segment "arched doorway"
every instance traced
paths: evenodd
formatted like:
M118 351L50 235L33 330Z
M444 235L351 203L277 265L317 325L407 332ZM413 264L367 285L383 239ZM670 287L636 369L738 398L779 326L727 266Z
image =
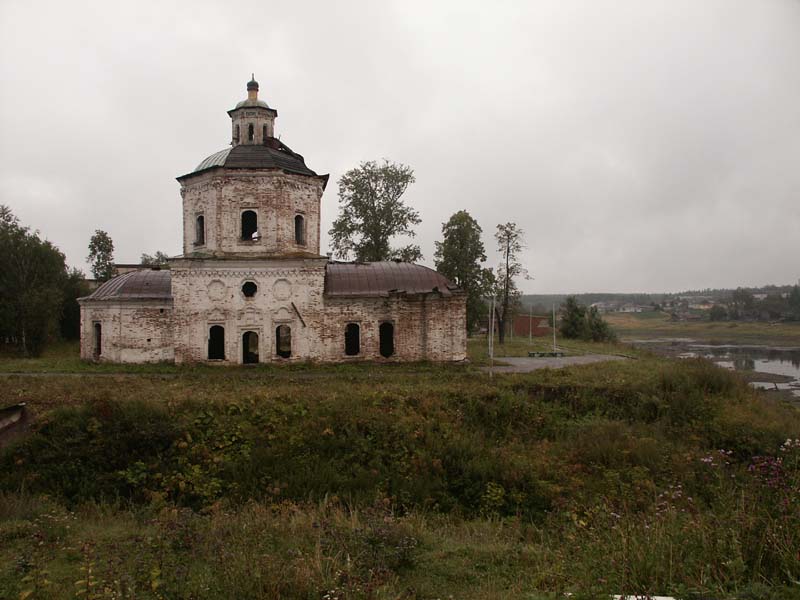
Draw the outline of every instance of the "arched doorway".
M360 354L360 328L358 324L354 323L348 323L345 328L345 354L348 356L354 356Z
M252 331L248 331L243 334L242 342L243 354L243 364L257 364L259 361L259 337L257 333Z
M291 326L283 324L276 327L276 354L282 358L289 358L291 355Z
M380 324L379 329L379 338L380 354L385 358L391 357L394 353L394 328L393 323L385 322Z
M225 342L224 327L217 325L210 326L208 342L208 360L225 360Z

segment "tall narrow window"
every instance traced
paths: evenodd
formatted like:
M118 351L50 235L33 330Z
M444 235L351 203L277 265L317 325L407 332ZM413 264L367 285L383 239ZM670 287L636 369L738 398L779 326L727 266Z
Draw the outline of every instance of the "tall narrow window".
M291 329L289 325L283 324L276 327L276 353L279 357L288 358L291 356Z
M241 232L242 240L251 241L253 240L253 236L258 230L258 220L256 212L251 210L245 210L241 216Z
M295 230L295 243L299 245L305 245L305 221L303 215L296 215L294 220Z
M385 358L391 357L394 353L394 328L393 323L385 322L380 324L379 331L379 338L380 354Z
M255 364L259 362L259 337L257 333L252 331L248 331L243 334L242 344L243 350L243 364Z
M237 123L237 125L235 125L234 142L235 143L239 143L240 137L240 127Z
M354 323L348 323L345 328L345 354L348 356L354 356L360 354L360 328L358 324Z
M195 245L205 245L205 232L204 215L198 215L196 219L196 236Z
M267 129L267 125L263 125L262 132L262 142L265 143L268 137Z
M225 340L224 327L217 325L212 325L209 331L208 348L208 360L225 360Z
M248 141L252 142L254 139L254 127L252 123L248 125Z
M95 358L101 357L102 351L102 327L100 323L94 323L93 334L94 332L93 349L93 354Z

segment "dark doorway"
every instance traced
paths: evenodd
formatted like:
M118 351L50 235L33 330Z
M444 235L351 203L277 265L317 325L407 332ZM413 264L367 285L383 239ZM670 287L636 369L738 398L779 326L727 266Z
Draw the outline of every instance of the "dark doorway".
M380 324L379 331L379 335L380 355L386 358L391 357L394 353L394 328L392 323L385 322Z
M219 325L215 325L210 327L208 346L208 360L225 360L225 352L224 327Z
M242 240L252 241L254 235L258 230L258 221L256 212L251 210L245 210L241 216L241 230Z
M291 330L290 325L279 325L276 329L276 353L279 357L288 358L291 356Z
M259 337L256 332L248 331L243 334L243 364L257 364L259 361Z
M100 357L102 352L102 328L100 323L94 323L94 333L93 354L95 358Z
M346 355L351 356L358 355L360 352L360 328L358 324L350 323L345 327L345 351Z

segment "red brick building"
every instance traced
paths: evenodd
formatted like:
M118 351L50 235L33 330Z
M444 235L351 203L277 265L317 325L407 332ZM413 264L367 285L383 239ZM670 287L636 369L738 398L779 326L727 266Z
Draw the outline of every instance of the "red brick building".
M516 315L513 321L513 336L526 337L530 335L536 337L552 335L552 329L549 324L549 320L547 316L533 315Z

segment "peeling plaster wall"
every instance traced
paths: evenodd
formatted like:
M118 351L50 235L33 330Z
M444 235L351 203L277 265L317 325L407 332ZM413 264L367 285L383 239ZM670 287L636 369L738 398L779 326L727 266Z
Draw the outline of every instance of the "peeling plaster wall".
M172 266L176 363L207 361L209 332L212 325L222 325L225 333L225 363L241 363L243 359L243 334L249 330L259 335L259 362L278 361L334 361L387 360L380 356L378 327L382 321L392 322L395 332L395 355L388 360L399 361L423 360L457 361L466 359L466 316L465 297L460 294L447 298L434 294L385 298L325 298L324 293L325 260L282 260L269 261L179 261ZM288 359L278 358L276 348L276 327L281 324L290 325L292 334L292 356ZM356 356L346 356L344 346L344 331L347 323L358 323L360 328L361 352ZM246 281L255 282L259 289L253 298L245 298L241 288Z
M182 184L183 208L183 255L195 253L275 254L280 253L289 254L303 252L318 255L320 247L320 201L323 191L322 178L290 174L277 170L229 170L220 168L187 180ZM258 216L258 228L261 238L258 242L241 240L241 212L252 209ZM294 217L301 214L305 220L305 244L295 244ZM196 246L196 217L202 214L205 222L205 244Z
M145 301L127 300L125 301L82 301L81 306L81 358L87 360L98 360L102 362L137 363L174 361L173 319L172 301ZM94 353L94 323L101 324L101 353L97 358Z

